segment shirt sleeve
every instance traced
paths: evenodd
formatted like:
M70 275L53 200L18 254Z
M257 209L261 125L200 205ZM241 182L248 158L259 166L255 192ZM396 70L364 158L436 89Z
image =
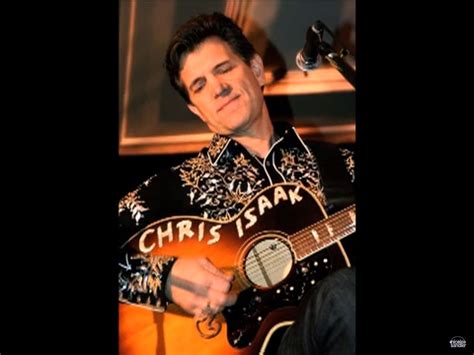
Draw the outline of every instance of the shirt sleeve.
M122 259L119 263L119 301L124 303L138 305L156 311L161 312L165 311L169 303L165 295L165 291L166 279L176 259L175 257L151 255L122 253L121 258Z
M355 156L354 151L350 150L346 148L339 148L339 149L344 160L345 166L351 178L351 179L352 184L355 180Z
M176 258L171 256L149 255L140 253L126 245L126 241L138 231L146 225L146 215L149 209L146 199L142 197L142 191L148 187L149 179L135 190L130 192L119 201L119 232L119 258L118 267L119 301L124 303L136 305L160 312L164 312L170 302L165 295L166 280Z

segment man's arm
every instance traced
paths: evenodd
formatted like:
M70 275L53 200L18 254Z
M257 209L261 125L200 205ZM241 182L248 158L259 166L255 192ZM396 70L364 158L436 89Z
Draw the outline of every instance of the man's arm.
M175 257L158 256L154 256L139 254L129 254L129 252L125 252L120 254L119 269L119 301L144 307L149 308L155 311L165 311L170 301L166 298L165 291L165 286L167 277L176 259Z
M144 226L145 213L149 212L149 207L142 198L139 191L148 185L151 179L149 179L137 189L129 193L119 201L119 260L118 264L119 268L118 274L119 288L119 301L144 307L149 308L155 311L164 311L169 302L165 294L165 287L166 279L176 258L167 256L155 256L142 254L126 246L122 247L123 243L141 228Z
M142 254L126 245L120 248L119 263L119 301L125 303L143 307L156 311L163 312L172 301L190 314L199 315L205 310L209 313L217 313L227 306L234 304L236 300L236 295L230 293L233 276L226 274L217 268L207 259L203 256L194 258L179 258L167 256ZM137 189L127 194L119 203L119 238L121 246L133 235L153 220L176 210L168 207L165 214L156 202L161 197L156 185L149 180ZM151 198L155 203L147 203Z
M179 258L155 255L132 254L124 253L122 262L119 262L119 301L147 308L155 311L164 312L171 300L191 315L201 315L204 309L213 314L221 311L226 306L236 303L237 295L230 292L233 276L227 274L216 268L206 257L188 258Z

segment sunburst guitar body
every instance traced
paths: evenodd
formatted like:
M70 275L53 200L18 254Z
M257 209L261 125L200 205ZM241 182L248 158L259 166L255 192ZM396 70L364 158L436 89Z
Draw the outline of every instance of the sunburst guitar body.
M244 355L265 354L274 341L272 336L291 324L296 314L297 307L303 298L320 280L333 271L350 264L340 240L355 231L355 205L350 206L330 216L326 215L325 210L312 192L299 184L281 183L269 187L259 192L238 214L228 221L220 222L194 216L176 216L157 221L144 228L129 239L126 244L144 253L176 256L180 257L205 256L219 268L233 272L235 276L232 289L240 291L236 304L227 308L215 317L198 321L173 304L163 313L155 312L135 305L119 304L119 354L136 355L158 354L163 355L194 354Z

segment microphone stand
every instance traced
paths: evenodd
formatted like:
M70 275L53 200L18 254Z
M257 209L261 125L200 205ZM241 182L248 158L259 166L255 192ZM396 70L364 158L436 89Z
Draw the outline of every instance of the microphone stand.
M336 68L355 89L355 77L356 75L355 66L350 65L344 58L349 54L348 50L344 48L338 53L327 43L322 40L322 37L325 29L334 39L334 36L330 30L319 20L312 26L312 30L318 35L319 39L315 44L318 48L318 52L326 58L332 66Z

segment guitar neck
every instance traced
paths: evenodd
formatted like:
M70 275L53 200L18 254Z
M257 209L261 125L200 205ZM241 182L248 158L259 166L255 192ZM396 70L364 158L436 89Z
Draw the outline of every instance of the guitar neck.
M351 205L327 218L320 221L290 236L289 239L294 250L298 261L300 261L335 243L345 237L355 232L356 222L355 205Z

